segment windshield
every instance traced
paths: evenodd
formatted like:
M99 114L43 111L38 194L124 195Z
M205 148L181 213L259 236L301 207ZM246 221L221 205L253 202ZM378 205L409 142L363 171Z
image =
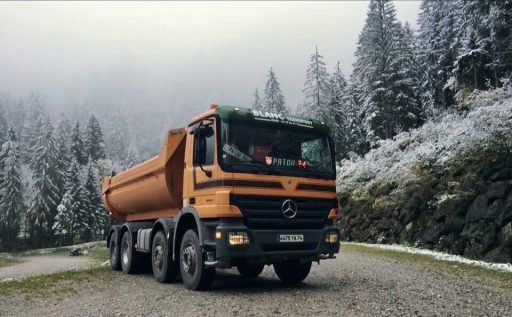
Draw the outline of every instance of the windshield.
M292 128L288 126L234 121L228 122L222 120L221 129L221 156L222 163L237 171L250 171L259 170L291 175L298 174L307 174L325 178L334 178L334 170L329 140L326 134L318 132L312 129L302 128Z

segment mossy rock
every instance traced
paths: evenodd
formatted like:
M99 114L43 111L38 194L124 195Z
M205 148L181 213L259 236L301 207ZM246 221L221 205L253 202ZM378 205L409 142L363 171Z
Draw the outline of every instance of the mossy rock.
M434 213L434 219L439 220L443 217L450 218L454 218L458 215L462 215L466 213L468 207L473 201L476 195L476 192L461 192L454 195L446 197L446 199L439 203Z

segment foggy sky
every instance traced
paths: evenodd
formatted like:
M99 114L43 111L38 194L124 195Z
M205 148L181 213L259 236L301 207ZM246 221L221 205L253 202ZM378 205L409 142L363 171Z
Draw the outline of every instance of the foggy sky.
M185 108L191 117L214 103L246 106L251 103L253 91L257 87L263 92L266 75L270 66L274 68L289 107L294 109L301 99L309 57L317 44L330 72L338 59L347 78L351 71L358 36L365 21L368 3L361 1L349 2L290 2L284 3L196 2L188 3L166 2L114 2L58 3L26 2L22 3L0 2L0 92L21 96L34 90L42 95L51 108L64 109L68 107L135 107L139 109L164 109L170 113L182 113ZM395 2L399 21L408 21L415 27L420 2Z

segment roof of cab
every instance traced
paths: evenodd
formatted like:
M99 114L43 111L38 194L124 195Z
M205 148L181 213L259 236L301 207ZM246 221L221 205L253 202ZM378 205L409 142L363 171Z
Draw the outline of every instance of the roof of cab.
M323 121L285 113L278 113L257 109L252 109L243 107L229 106L219 106L209 110L194 117L189 125L190 126L196 123L203 118L214 114L218 114L222 120L233 120L251 122L249 121L274 124L289 125L296 128L309 128L319 132L329 133L329 128Z
M319 131L328 133L330 128L323 122L318 120L290 114L286 113L278 113L257 109L253 109L241 107L229 106L221 106L216 109L216 111L223 120L229 120L250 121L275 124L288 125L299 128L310 128Z

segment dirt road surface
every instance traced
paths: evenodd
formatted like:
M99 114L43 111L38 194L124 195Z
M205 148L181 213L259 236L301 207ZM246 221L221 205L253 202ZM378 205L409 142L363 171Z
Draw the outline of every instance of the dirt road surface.
M241 278L234 270L218 271L217 279L211 290L202 292L187 291L181 283L161 284L155 282L150 274L145 274L129 276L119 272L101 271L99 275L76 283L71 291L63 293L53 293L28 299L16 293L7 294L0 305L0 316L271 316L512 316L512 279L465 268L452 264L439 264L406 259L375 253L350 250L341 252L336 260L324 261L319 266L315 264L309 277L300 285L291 287L282 285L268 266L259 278Z
M70 256L66 253L61 253L57 254L41 255L21 257L21 263L12 266L2 267L0 269L0 281L12 278L20 278L38 275L48 274L75 269L82 269L90 267L96 263L91 258L83 256Z

